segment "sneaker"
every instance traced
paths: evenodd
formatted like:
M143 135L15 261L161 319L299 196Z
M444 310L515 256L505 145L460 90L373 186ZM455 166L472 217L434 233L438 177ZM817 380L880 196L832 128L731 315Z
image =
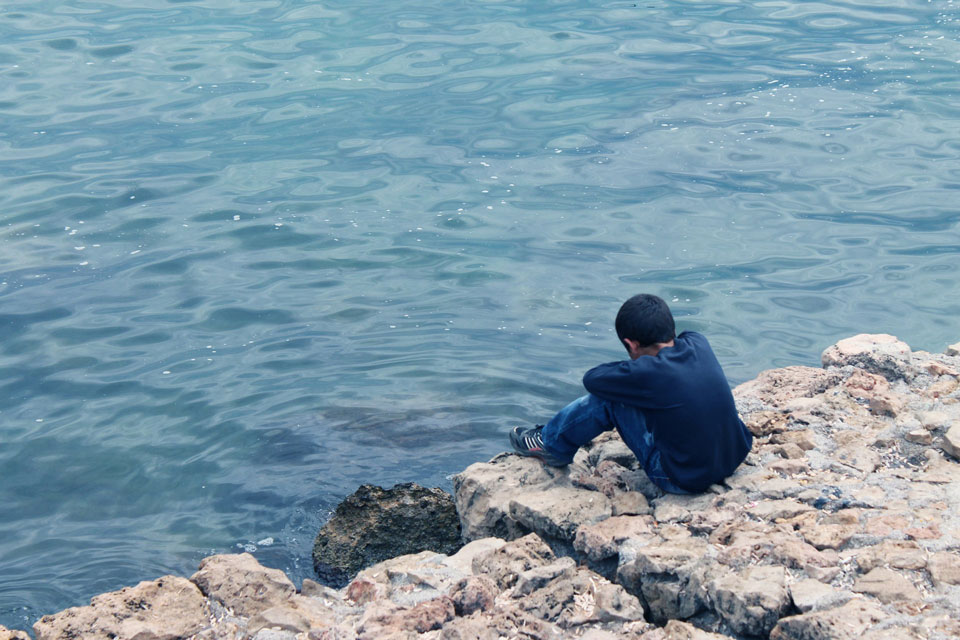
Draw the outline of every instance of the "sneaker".
M543 425L538 425L533 428L527 429L518 426L513 428L510 434L510 440L515 452L523 456L539 458L546 465L558 467L567 466L570 462L561 459L547 452L544 446L542 435Z

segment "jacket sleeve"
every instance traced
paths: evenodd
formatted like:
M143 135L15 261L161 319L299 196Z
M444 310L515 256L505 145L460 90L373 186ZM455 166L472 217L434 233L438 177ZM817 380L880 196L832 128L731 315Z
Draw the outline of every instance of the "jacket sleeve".
M632 361L619 361L599 365L589 370L583 377L583 384L588 392L600 398L608 401L632 404L636 403L638 396L643 397L645 389L638 388L637 374L631 366Z

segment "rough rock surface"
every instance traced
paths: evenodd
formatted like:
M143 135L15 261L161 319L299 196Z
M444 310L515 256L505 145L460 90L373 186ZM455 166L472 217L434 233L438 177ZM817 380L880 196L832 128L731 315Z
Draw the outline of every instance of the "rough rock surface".
M468 468L454 479L455 496L467 544L452 555L427 551L391 558L363 570L339 591L306 579L299 594L281 572L263 567L250 555L208 557L190 581L169 577L94 598L91 604L42 618L33 628L38 639L185 638L200 640L305 640L386 639L473 640L582 638L586 640L902 640L942 640L960 638L960 464L954 435L960 424L960 348L941 355L915 351L890 336L855 336L825 351L825 368L793 367L768 371L734 390L743 419L756 436L754 449L734 475L699 496L664 495L651 484L616 434L604 434L564 469L549 468L532 459L506 454ZM22 636L0 628L0 640Z
M94 640L110 640L118 638L128 638L140 640L175 640L187 637L199 631L206 625L209 613L208 603L195 584L181 577L166 576L151 582L142 582L134 587L128 587L119 591L95 596L89 606L71 608L56 614L42 617L33 627L37 640L54 640L78 638Z
M413 483L406 483L387 490L371 485L364 485L338 505L333 517L325 524L317 536L313 547L313 563L320 581L333 586L343 586L361 569L395 556L427 550L448 554L456 551L461 545L460 524L453 501L449 494L439 489L428 489Z
M0 640L29 640L29 636L23 631L11 630L1 625L0 626Z
M600 572L638 598L651 622L687 621L703 632L752 637L804 640L818 638L956 638L960 613L960 364L960 354L915 352L891 335L860 335L841 341L823 352L823 369L792 367L767 371L734 390L739 410L755 437L754 451L732 477L697 496L664 495L651 485L615 433L605 434L577 454L573 464L561 470L542 466L538 461L506 454L468 468L453 480L466 539L494 534L508 539L534 532L556 550ZM619 514L613 506L642 493L645 508L629 516Z

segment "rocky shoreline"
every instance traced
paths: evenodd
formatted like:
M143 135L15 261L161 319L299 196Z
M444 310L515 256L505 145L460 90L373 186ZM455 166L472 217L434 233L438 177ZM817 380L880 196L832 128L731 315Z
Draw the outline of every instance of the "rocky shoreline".
M566 469L545 468L538 461L507 454L470 466L454 478L454 494L465 546L449 556L430 550L390 559L361 571L346 587L338 590L306 580L299 593L282 571L261 567L250 554L211 556L190 579L170 576L93 598L91 604L44 617L32 627L37 640L72 639L322 640L427 638L436 640L586 638L593 640L718 640L724 638L770 638L774 640L925 639L960 638L960 343L938 355L914 350L890 335L861 335L841 341L823 352L821 369L797 366L766 371L734 390L740 412L756 438L752 453L733 476L699 496L662 495L646 478L623 443L612 432L596 440ZM24 632L0 629L0 640L28 638Z

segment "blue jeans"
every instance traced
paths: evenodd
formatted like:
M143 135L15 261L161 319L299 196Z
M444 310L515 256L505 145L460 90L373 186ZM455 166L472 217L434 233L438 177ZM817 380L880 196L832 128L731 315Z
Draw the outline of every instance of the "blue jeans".
M685 494L689 492L675 485L667 476L661 464L660 452L655 445L653 434L647 427L645 417L640 409L623 404L605 401L591 394L587 394L572 402L558 412L544 427L542 433L544 445L548 452L559 458L572 461L577 450L603 432L616 428L624 442L635 455L651 481L663 490L670 493Z

